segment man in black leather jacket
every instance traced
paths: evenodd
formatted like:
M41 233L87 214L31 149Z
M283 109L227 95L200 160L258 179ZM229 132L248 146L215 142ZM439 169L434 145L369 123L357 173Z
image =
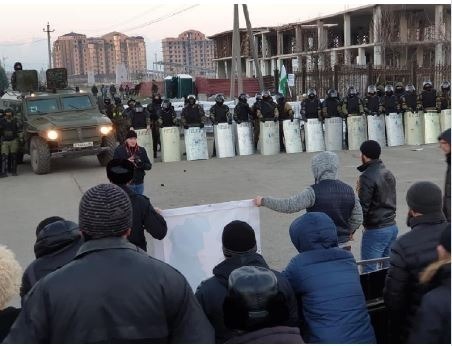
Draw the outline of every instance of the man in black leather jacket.
M381 148L378 142L369 140L362 143L360 148L362 165L357 168L362 173L357 184L357 190L363 213L363 221L364 231L361 246L361 259L365 260L384 257L388 257L392 242L397 238L398 230L395 219L396 215L396 181L394 176L384 165L380 158ZM364 272L368 272L377 269L377 264L369 264L364 266Z

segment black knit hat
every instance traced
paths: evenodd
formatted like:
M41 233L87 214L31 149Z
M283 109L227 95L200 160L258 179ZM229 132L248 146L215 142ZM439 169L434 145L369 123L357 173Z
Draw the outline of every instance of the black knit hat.
M442 132L438 138L438 140L443 140L447 141L447 143L451 144L451 128L450 128Z
M222 238L223 252L226 257L230 257L234 255L238 255L248 253L256 252L257 248L256 242L255 233L252 227L248 223L236 220L231 222L225 226L222 234Z
M127 134L126 139L131 138L137 138L137 135L135 131L133 130L129 130Z
M409 208L414 211L422 214L426 214L438 212L442 212L442 192L440 188L435 184L431 182L424 181L414 183L408 190L406 196L406 200Z
M100 184L86 191L81 200L79 206L79 227L82 232L94 239L108 237L123 235L132 225L132 207L131 202L126 193L118 186L111 184Z
M450 223L447 223L441 234L440 240L439 244L443 246L450 254L451 250L451 227Z
M365 141L361 144L360 149L361 153L370 159L379 159L379 158L381 154L381 147L379 143L373 140L369 140Z
M125 185L130 182L133 178L134 172L134 165L129 160L123 159L122 160L118 159L114 159L108 162L106 169L107 176L111 183L118 185Z

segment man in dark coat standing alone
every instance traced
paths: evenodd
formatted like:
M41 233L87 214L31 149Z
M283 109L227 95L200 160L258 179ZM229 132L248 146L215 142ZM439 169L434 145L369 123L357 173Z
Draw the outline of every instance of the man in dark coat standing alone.
M111 183L115 184L122 188L127 194L131 200L133 212L131 235L127 238L131 243L141 248L142 250L147 251L147 244L144 232L145 229L150 235L156 239L161 240L167 235L167 225L165 219L160 215L159 210L154 209L148 198L143 195L135 193L128 185L133 179L134 171L134 165L128 160L119 160L113 159L108 164L106 168L107 176Z
M451 129L449 128L441 134L438 138L440 147L446 156L447 168L445 184L445 188L443 200L443 211L448 221L451 222L451 169L450 171L451 165L451 145L450 147L451 139Z
M85 241L74 260L62 268L40 280L31 291L16 322L5 340L6 343L214 343L214 332L196 299L186 279L172 267L149 256L136 246L127 241L132 225L132 205L128 196L120 187L112 184L100 184L86 191L79 204L79 225Z

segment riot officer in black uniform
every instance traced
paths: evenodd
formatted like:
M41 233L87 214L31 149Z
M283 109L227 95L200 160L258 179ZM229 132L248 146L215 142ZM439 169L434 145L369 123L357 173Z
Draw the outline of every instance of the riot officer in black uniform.
M307 121L307 119L318 119L322 122L321 108L321 104L316 92L315 88L309 88L307 92L307 98L301 102L301 116L304 121Z
M123 115L124 113L124 107L122 104L121 98L117 97L114 97L114 100L115 104L113 110L112 117L111 121L112 120L116 134L117 141L122 144L126 138L127 133L128 129L127 122Z
M294 112L291 106L288 102L287 103L283 94L278 93L276 97L277 101L277 107L279 115L279 124L280 146L280 150L281 152L285 151L284 139L283 122L285 120L289 120L293 121L294 117Z
M391 113L399 113L400 111L400 107L397 98L394 94L394 90L393 86L389 84L385 86L385 95L382 100L382 110L387 116Z
M260 106L257 110L257 115L259 119L263 122L265 121L272 120L276 122L278 121L279 113L277 106L277 105L273 100L269 91L264 91L262 94L262 101L260 102Z
M142 106L140 102L136 102L134 108L132 113L131 111L131 116L128 120L129 130L134 130L145 129L150 130L150 115L147 109Z
M196 103L196 97L193 95L188 95L187 99L187 103L184 107L181 114L181 121L184 129L188 129L190 127L198 127L203 128L206 121L205 113L203 107Z
M246 94L243 93L239 95L238 102L234 109L234 113L233 118L236 123L239 124L242 122L249 122L252 116L252 112L251 108L248 103Z
M322 105L322 117L323 119L327 118L340 117L342 116L341 107L341 101L338 96L338 92L334 89L329 89L327 92L327 96L323 102Z
M224 101L225 99L223 94L218 94L215 98L215 104L211 107L209 111L211 120L214 125L221 123L225 123L232 124L232 116L230 110L228 106L224 105ZM215 157L216 155L216 148L214 140L213 148L213 152L212 156Z
M170 101L171 100L165 99L162 103L161 108L158 112L158 124L160 128L178 126L178 122L177 115Z
M114 106L111 102L111 99L107 97L107 98L104 99L104 106L102 112L104 114L111 119L113 119Z
M403 83L399 82L397 82L395 86L395 88L394 95L396 96L398 105L399 105L399 109L401 109L402 100L402 96L403 96L405 91L404 88Z
M418 109L420 109L424 111L428 111L432 112L437 111L437 95L436 91L433 87L432 82L429 80L423 82L423 90L418 96Z
M377 87L377 96L379 97L380 103L382 102L382 98L383 98L385 94L384 87L383 85L379 84Z
M402 101L402 111L405 112L415 112L417 109L417 97L416 90L413 84L407 84L405 87L405 92L401 99Z
M160 137L158 121L158 114L161 109L162 101L161 95L158 93L154 94L154 95L151 103L147 105L147 111L148 111L150 115L152 132L153 142L154 158L158 157L157 156L157 153L158 147L162 146L161 145L160 141Z
M444 81L441 85L441 93L438 98L437 106L440 110L451 109L451 99L450 86L450 82L446 81Z
M258 112L260 109L262 101L262 94L260 93L256 93L255 98L255 102L251 108L251 112L253 120L254 132L253 130L255 150L256 148L257 150L257 144L259 139L260 129L260 122L258 114Z
M21 121L16 117L14 117L14 113L11 108L7 108L4 112L4 117L0 121L0 136L1 148L0 152L1 156L0 169L0 178L7 177L8 161L8 157L11 161L10 165L11 167L11 172L13 176L17 176L17 155L19 144L19 132L21 131L22 125Z
M15 62L14 67L14 71L11 76L11 85L13 90L16 90L17 87L16 82L16 71L23 70L21 62Z
M364 110L367 115L379 115L382 111L382 106L380 102L380 99L377 94L377 89L375 85L369 85L367 89L367 94L364 100Z
M344 99L342 107L342 112L344 115L344 117L361 115L364 114L364 108L361 100L358 96L358 93L354 86L351 86L348 88L347 97Z

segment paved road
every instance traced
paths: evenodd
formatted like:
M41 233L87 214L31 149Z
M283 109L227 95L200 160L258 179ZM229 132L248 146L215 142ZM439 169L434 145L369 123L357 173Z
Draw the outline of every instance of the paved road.
M316 153L301 153L299 154L280 154L273 156L263 156L259 155L202 161L163 163L157 162L150 173L145 178L145 193L149 195L154 205L164 209L253 198L257 195L280 197L286 197L313 183L310 160ZM28 163L19 167L19 176L0 179L0 243L8 245L15 253L24 267L34 259L33 248L35 237L35 229L40 220L52 215L57 215L74 221L78 220L78 204L83 192L94 185L107 181L104 168L98 165L96 157L86 157L77 159L62 159L53 162L52 173L40 176L33 174ZM407 211L405 196L408 187L415 181L426 180L435 181L442 189L446 167L443 155L437 145L426 145L414 151L417 147L407 146L383 149L382 159L397 178L398 211L397 220L402 235L406 230L405 219ZM288 227L298 214L280 214L261 207L261 221L263 254L273 268L281 269L286 265L295 252L288 235ZM338 153L341 161L340 178L354 187L359 173L356 168L360 160L358 151L343 151ZM353 254L358 260L361 229L356 233Z

